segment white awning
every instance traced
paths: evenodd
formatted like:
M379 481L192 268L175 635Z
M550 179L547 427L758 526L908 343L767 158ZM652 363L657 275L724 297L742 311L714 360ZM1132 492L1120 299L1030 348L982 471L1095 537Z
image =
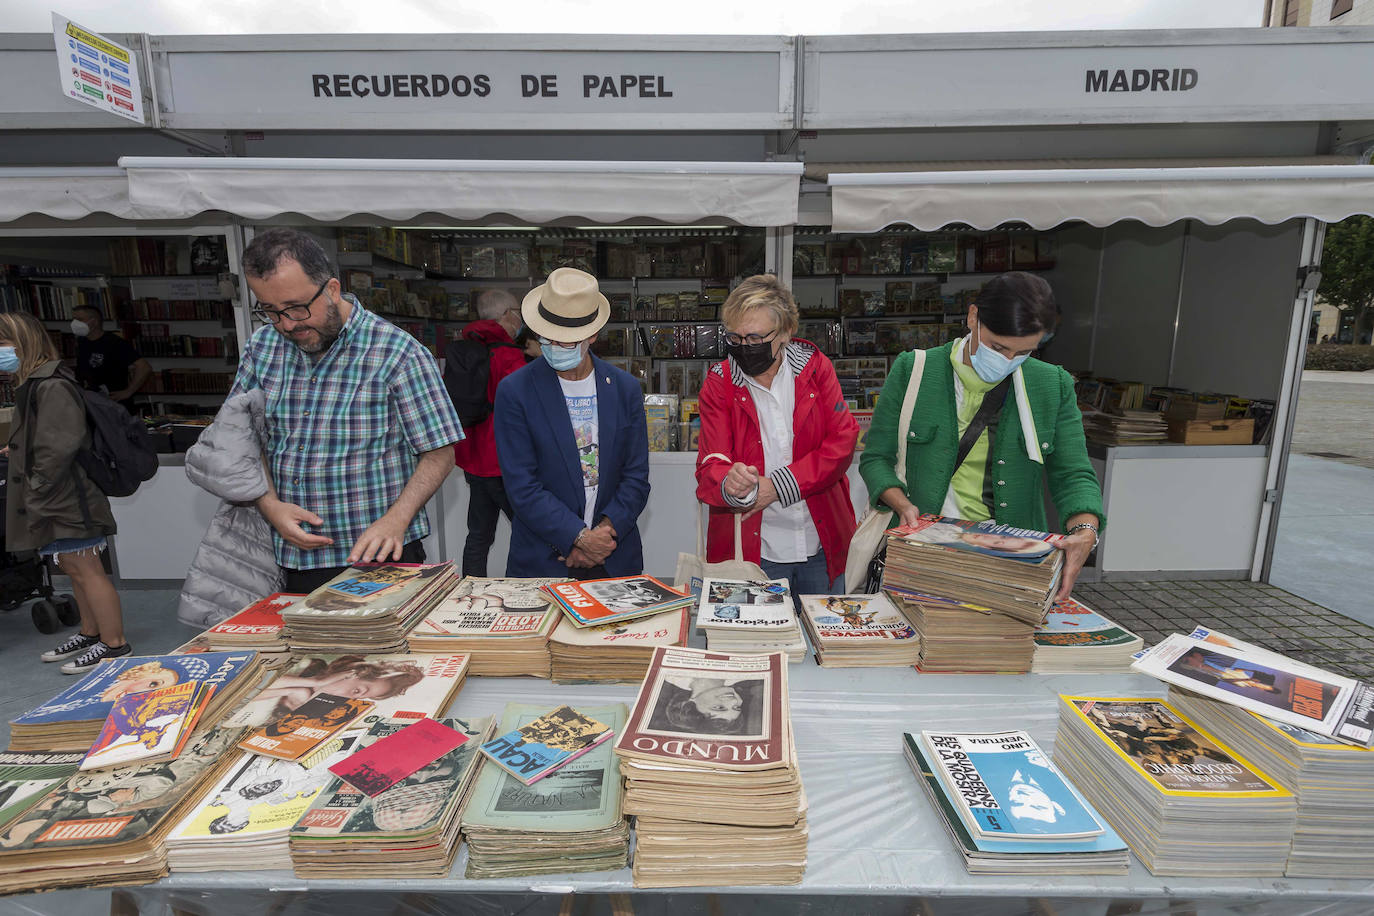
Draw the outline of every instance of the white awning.
M128 183L123 168L0 168L0 223L9 222L25 216L38 214L65 220L75 220L99 213L104 213L123 218L139 218L130 201Z
M830 174L834 232L874 232L897 223L928 231L958 222L985 230L1007 223L1024 223L1036 229L1047 229L1068 221L1082 221L1098 227L1132 219L1156 227L1191 218L1213 226L1233 219L1254 219L1270 225L1305 216L1333 223L1354 214L1374 214L1374 165L1288 165L1215 167L981 170Z
M511 219L540 225L568 219L597 223L651 220L674 225L723 220L751 227L795 224L802 164L762 162L574 162L535 160L443 160L176 158L123 157L118 163L128 171L129 194L135 205L161 219L187 218L209 211L220 211L250 220L264 220L291 213L327 222L364 214L398 222L431 213L459 220Z

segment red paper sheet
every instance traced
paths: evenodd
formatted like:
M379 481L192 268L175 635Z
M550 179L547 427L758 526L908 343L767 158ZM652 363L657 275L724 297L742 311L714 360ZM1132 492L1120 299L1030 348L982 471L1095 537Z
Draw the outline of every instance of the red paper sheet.
M467 736L430 718L423 718L391 735L380 739L362 750L331 766L330 771L370 797L374 797L466 742Z

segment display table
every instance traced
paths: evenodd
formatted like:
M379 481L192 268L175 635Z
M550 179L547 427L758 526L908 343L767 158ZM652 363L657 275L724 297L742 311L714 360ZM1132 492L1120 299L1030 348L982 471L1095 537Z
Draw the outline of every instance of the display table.
M1143 675L1002 676L922 675L911 669L820 669L810 659L789 668L792 720L810 811L809 869L798 887L690 889L671 893L763 894L796 897L847 895L981 899L988 912L1022 912L1016 902L1033 899L1058 901L1048 912L1103 914L1109 901L1148 900L1147 913L1188 912L1204 913L1244 904L1244 914L1367 913L1374 911L1374 880L1256 879L1207 879L1154 877L1135 858L1129 875L1118 877L970 877L938 817L905 763L900 748L901 732L925 729L978 731L1024 728L1049 751L1057 728L1056 694L1161 696L1165 686ZM307 911L343 914L367 892L396 895L397 900L372 912L412 913L402 895L624 893L633 890L629 870L600 874L475 881L464 880L465 846L449 878L441 880L301 880L286 872L175 873L157 884L127 891L142 913L169 907L216 915L266 912L265 893L300 892L329 895L331 906ZM459 715L499 714L506 702L593 704L634 700L635 686L560 686L532 678L476 678L468 680L450 711ZM478 895L464 912L502 912L502 908ZM961 906L949 912L979 912L982 906ZM775 912L796 912L799 901ZM330 892L354 892L344 900Z

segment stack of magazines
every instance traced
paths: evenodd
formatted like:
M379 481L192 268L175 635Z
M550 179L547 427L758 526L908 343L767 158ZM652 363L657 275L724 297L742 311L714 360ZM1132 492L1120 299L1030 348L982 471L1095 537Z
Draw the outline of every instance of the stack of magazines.
M584 627L622 622L691 606L696 602L693 597L678 591L650 576L642 575L546 585L543 591L576 627Z
M446 711L461 688L467 674L468 656L461 654L435 655L349 655L310 655L296 658L279 672L269 684L228 719L228 723L237 727L260 727L298 709L319 695L348 699L364 699L373 704L356 730L385 717L413 719L437 716Z
M77 752L54 753L38 752L0 752L0 831L4 830L45 795L62 784L77 770L84 754Z
M1125 671L1130 665L1134 654L1143 649L1143 639L1071 598L1056 601L1051 608L1045 622L1035 630L1031 672L1046 674Z
M467 738L462 744L372 796L334 774L290 831L290 854L297 876L325 878L446 878L459 848L462 811L469 795L480 756L478 747L491 734L491 718L438 720L441 724ZM413 720L389 719L376 722L358 744L361 750L406 728Z
M252 649L266 653L282 653L288 650L283 634L282 611L306 596L297 594L275 593L252 604L207 630L204 635L207 646L214 651L226 651Z
M805 658L806 647L786 579L757 581L738 579L704 578L697 606L696 626L706 637L708 646L712 651L749 653L784 652L793 663Z
M1168 435L1168 424L1162 412L1153 410L1131 409L1115 409L1107 411L1090 411L1083 414L1084 435L1089 442L1110 446L1115 446L1167 441Z
M562 616L542 590L544 586L566 580L542 578L488 578L466 577L408 634L408 644L414 652L462 652L471 655L470 674L496 676L528 675L544 678L550 677L549 637Z
M350 754L355 736L329 740L326 746L300 763L247 753L239 754L227 775L206 794L198 806L173 829L166 842L168 864L173 871L199 871L289 869L292 863L288 843L289 831L332 777L327 767Z
M820 667L871 667L916 665L920 660L921 642L916 630L886 595L880 593L836 596L801 596L802 616Z
M211 727L259 685L264 668L262 655L252 649L237 652L176 654L144 657L127 656L103 662L69 688L12 721L10 750L86 751L95 743L114 704L124 697L177 684L198 682L215 688L199 720L202 728Z
M327 651L372 653L405 651L407 634L442 598L452 587L455 577L452 562L428 565L385 563L363 565L352 567L282 612L285 640L293 652Z
M636 887L736 886L800 883L805 870L808 833L805 801L790 724L786 657L780 653L735 656L686 648L657 648L628 722L616 745L622 774L627 778L625 809L637 818L633 880Z
M552 664L552 679L558 683L639 683L647 671L654 649L660 646L680 646L686 644L688 632L688 610L684 608L656 615L622 622L581 628L565 618L559 622L550 639L549 648Z
M141 884L154 881L168 873L164 839L198 801L207 787L219 779L237 758L233 749L243 731L231 728L212 728L198 732L177 759L161 764L133 764L73 775L0 830L0 893L16 893L67 887Z
M605 741L528 786L489 759L484 763L462 821L469 852L467 878L488 878L617 870L628 863L630 832L622 806L623 792L611 741ZM508 704L498 731L504 734L531 723L549 711L544 707ZM623 704L579 707L579 712L610 727L618 735L624 728L627 714Z
M1348 878L1374 874L1374 832L1370 825L1369 811L1374 810L1374 750L1345 744L1295 726L1278 723L1234 705L1211 699L1171 686L1168 700L1174 707L1260 766L1297 797L1297 822L1285 874L1291 877Z
M1374 745L1374 686L1302 663L1203 626L1186 635L1174 633L1138 657L1131 668L1209 698L1236 705L1279 722L1362 747Z
M1261 877L1283 875L1295 826L1296 806L1294 796L1241 755L1164 701L1148 698L1113 698L1061 696L1060 719L1053 759L1102 816L1110 822L1153 874L1207 877Z
M955 734L924 731L918 736L908 733L903 735L904 755L964 857L967 869L974 874L1126 874L1130 864L1126 845L1062 775L1026 732L1016 731L991 734Z
M1024 673L1030 670L1035 648L1033 627L1029 624L976 604L895 587L889 587L885 590L899 605L920 639L919 671L935 673L969 672Z
M1064 536L1003 525L992 521L975 522L924 514L916 525L898 527L888 532L887 555L884 585L982 606L1033 627L1041 623L1058 590L1064 555L1059 546Z

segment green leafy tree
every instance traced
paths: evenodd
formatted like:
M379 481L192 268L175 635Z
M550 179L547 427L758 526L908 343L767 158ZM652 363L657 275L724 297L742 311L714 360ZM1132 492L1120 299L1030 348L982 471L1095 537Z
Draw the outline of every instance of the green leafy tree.
M1320 298L1355 316L1355 339L1358 343L1374 322L1374 218L1361 215L1351 217L1327 227L1321 265L1322 279L1318 292Z

